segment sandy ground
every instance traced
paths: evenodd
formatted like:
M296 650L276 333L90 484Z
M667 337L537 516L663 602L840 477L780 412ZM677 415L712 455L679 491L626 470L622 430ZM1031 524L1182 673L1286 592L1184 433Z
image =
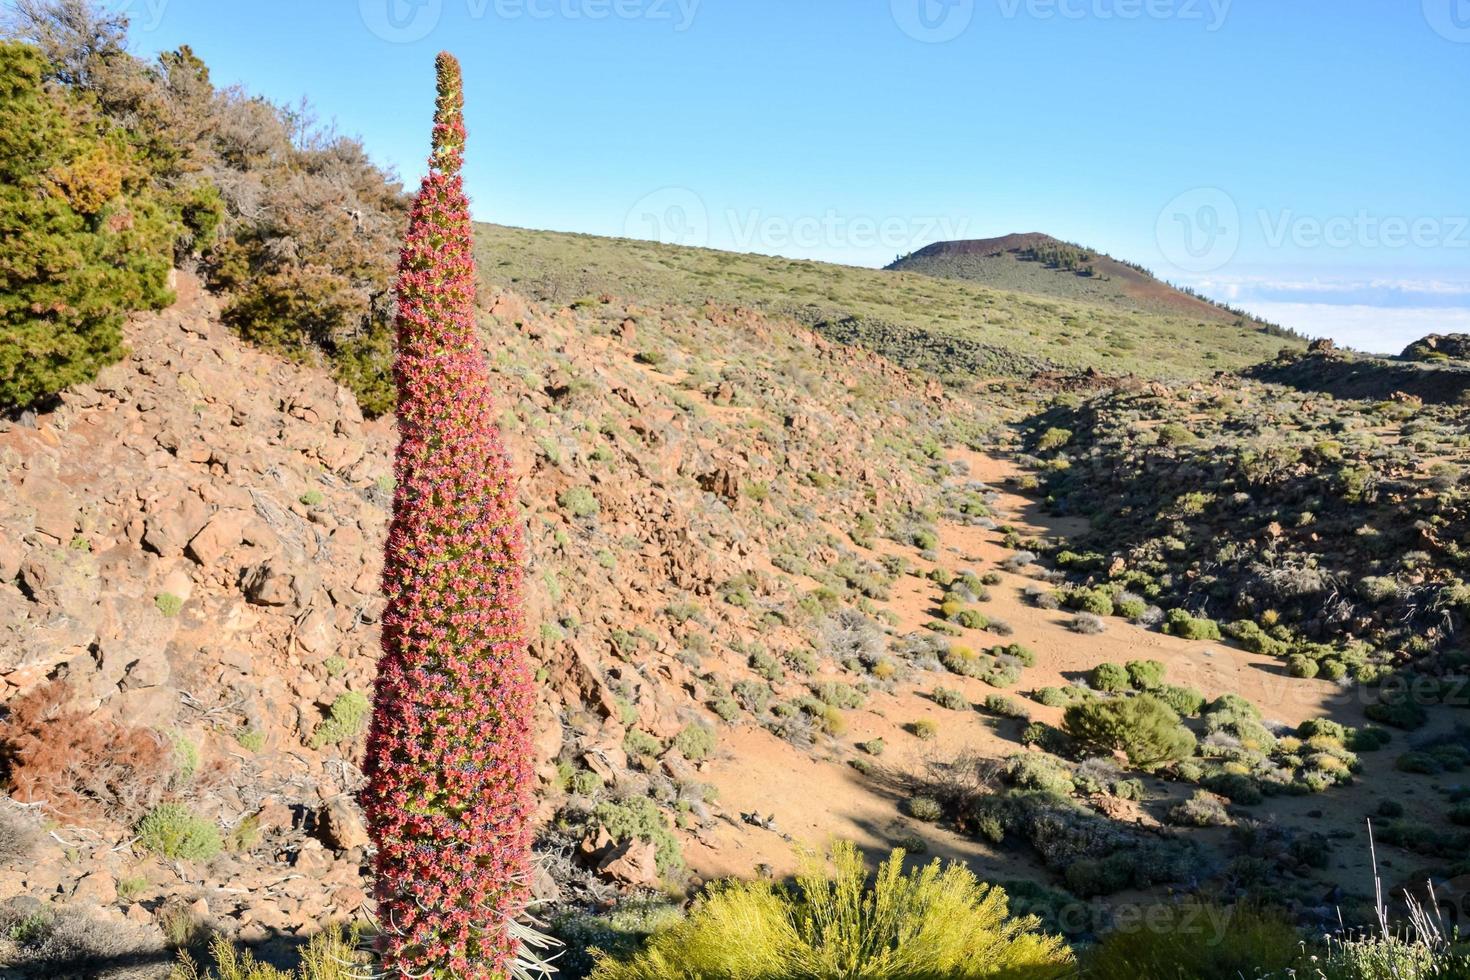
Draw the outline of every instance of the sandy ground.
M1019 751L1020 721L997 719L983 712L943 710L925 695L939 685L961 691L976 705L995 690L980 681L946 673L919 673L903 679L891 693L875 693L862 709L847 711L848 733L813 752L801 751L753 724L726 731L718 758L706 766L702 778L716 787L726 812L774 817L773 830L728 818L685 843L690 868L705 879L767 872L783 877L795 868L799 847L820 848L833 839L845 837L877 856L912 835L924 839L928 854L967 861L982 878L1049 877L1024 847L1001 849L907 817L888 782L862 775L848 763L861 754L856 743L881 736L888 747L877 763L900 772L967 753L998 760ZM1032 578L1005 572L982 611L1013 626L1010 638L972 631L956 641L982 650L1001 642L1018 642L1036 651L1037 663L1007 695L1024 704L1035 719L1059 724L1061 713L1024 698L1024 692L1073 680L1100 663L1152 658L1166 663L1168 682L1194 687L1210 697L1234 691L1260 707L1267 720L1294 725L1309 718L1330 717L1351 725L1363 724L1361 698L1329 682L1291 678L1277 660L1215 643L1189 641L1142 629L1110 616L1104 634L1085 637L1066 629L1071 613L1041 610L1024 602L1022 592ZM1391 765L1405 744L1401 737L1386 750L1364 756L1365 769L1357 785L1311 796L1274 798L1257 807L1236 809L1240 816L1352 835L1337 851L1338 864L1322 874L1324 894L1336 883L1358 892L1371 888L1372 877L1363 819L1385 797L1397 798L1411 809L1439 805L1427 779L1397 773ZM1044 520L1033 502L1003 486L1015 469L1010 461L961 451L952 457L969 465L969 479L983 481L999 492L995 519L1028 535L1071 535L1083 526L1079 521ZM999 571L998 563L1011 555L998 531L945 523L940 528L940 564L952 570ZM922 628L941 590L917 576L903 576L884 606L898 616L897 636ZM1150 810L1159 816L1173 800L1187 795L1190 788L1149 778ZM926 742L908 733L903 726L923 717L939 722L939 736ZM1383 862L1386 879L1416 866L1412 855L1389 855ZM885 541L879 552L901 553L923 571L931 567L916 552ZM1225 831L1195 832L1203 842L1224 843Z

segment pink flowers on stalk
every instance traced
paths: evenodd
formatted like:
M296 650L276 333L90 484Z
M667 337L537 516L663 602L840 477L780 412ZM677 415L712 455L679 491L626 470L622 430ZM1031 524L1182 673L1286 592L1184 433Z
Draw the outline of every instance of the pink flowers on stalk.
M465 139L459 62L444 52L437 60L438 92L430 169L417 194L399 264L396 377L400 442L395 459L396 490L383 579L387 602L362 801L376 849L376 893L383 965L390 975L485 978L509 976L519 951L514 924L528 902L532 761L528 732L535 702L522 622L522 537L509 463L497 430L486 365L476 331L472 230L460 173Z

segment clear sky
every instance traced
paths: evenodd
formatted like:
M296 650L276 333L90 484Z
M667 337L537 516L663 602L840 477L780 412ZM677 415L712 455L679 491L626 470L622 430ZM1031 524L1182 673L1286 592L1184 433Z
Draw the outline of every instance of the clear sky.
M132 45L143 55L189 42L223 83L239 83L278 102L304 97L412 183L424 170L435 51L447 47L464 61L471 136L467 172L477 218L521 226L638 237L876 266L934 240L1038 230L1098 248L1296 327L1371 350L1395 350L1427 331L1470 329L1470 0L108 0L133 18Z

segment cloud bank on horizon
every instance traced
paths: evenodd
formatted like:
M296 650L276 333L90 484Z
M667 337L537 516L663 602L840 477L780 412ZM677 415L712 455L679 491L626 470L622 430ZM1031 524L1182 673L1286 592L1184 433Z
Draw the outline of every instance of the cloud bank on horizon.
M1361 273L1324 274L1319 271L1297 274L1282 271L1221 274L1204 277L1186 283L1202 293L1309 336L1329 337L1340 344L1370 353L1397 354L1414 341L1430 333L1470 333L1470 270L1427 276Z

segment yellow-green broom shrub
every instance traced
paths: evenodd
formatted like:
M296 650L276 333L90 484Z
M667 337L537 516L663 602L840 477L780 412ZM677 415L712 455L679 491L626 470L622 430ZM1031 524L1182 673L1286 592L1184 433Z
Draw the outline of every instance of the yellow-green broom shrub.
M732 882L712 889L681 923L653 937L641 952L621 962L602 955L592 980L836 980L855 977L883 980L1010 978L1045 980L1064 976L1071 970L1072 954L1061 939L1037 932L1039 919L1010 917L1004 890L982 883L963 865L942 866L938 860L910 873L903 870L904 850L895 850L870 882L860 854L850 841L834 844L826 862L808 854L792 890L762 882Z

